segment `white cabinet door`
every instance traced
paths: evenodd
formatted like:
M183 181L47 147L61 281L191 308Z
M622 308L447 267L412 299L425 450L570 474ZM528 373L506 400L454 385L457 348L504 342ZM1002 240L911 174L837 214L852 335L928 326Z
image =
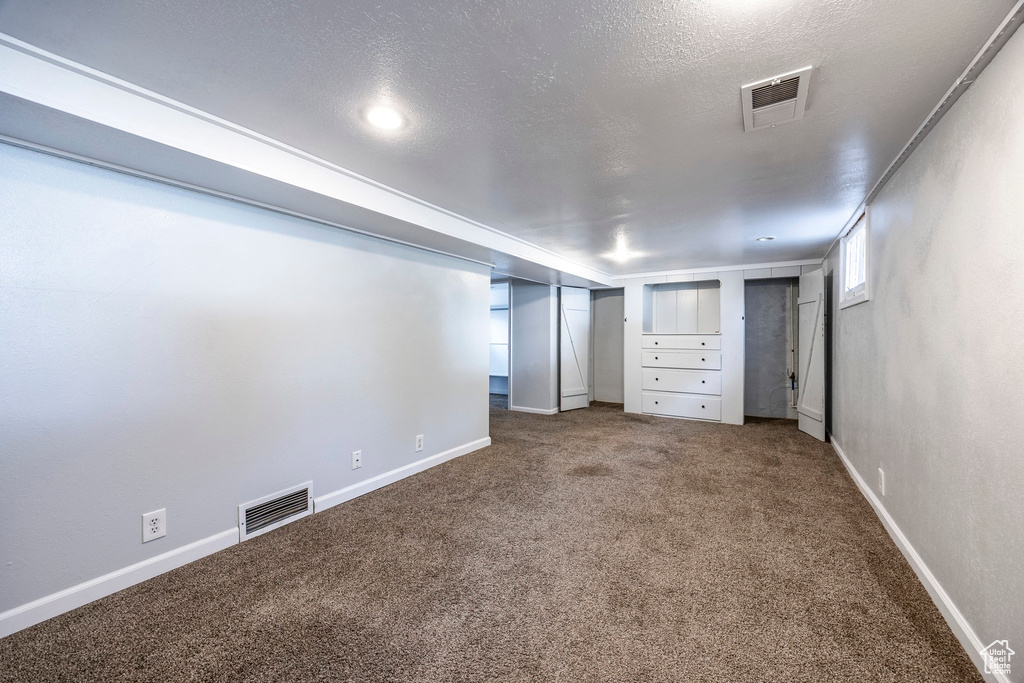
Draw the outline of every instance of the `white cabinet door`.
M660 332L674 333L677 328L678 291L674 288L659 288L654 291L653 297L654 317L653 329Z
M823 441L825 437L824 410L825 389L824 378L824 270L818 269L800 276L798 305L799 313L799 360L798 423L799 429Z
M721 325L720 296L720 283L716 281L698 283L697 295L697 320L696 331L701 334L719 334Z
M676 318L674 327L664 327L660 325L654 330L657 332L674 333L678 332L691 333L698 332L698 290L690 286L684 285L679 288L676 295Z
M589 403L589 380L590 326L591 322L589 289L561 287L560 326L560 386L561 392L560 409L564 411L587 407Z

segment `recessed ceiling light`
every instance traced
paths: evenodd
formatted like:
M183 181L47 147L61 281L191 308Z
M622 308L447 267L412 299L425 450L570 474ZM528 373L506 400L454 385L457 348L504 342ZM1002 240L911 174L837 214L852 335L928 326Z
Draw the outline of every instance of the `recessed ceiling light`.
M616 241L616 247L615 251L604 254L605 257L617 261L625 261L631 258L642 255L629 249L625 235L618 235Z
M375 105L366 110L365 117L370 124L382 129L389 130L395 130L400 128L404 125L405 121L404 117L396 110L391 107L384 105Z
M757 238L757 241L762 242L770 241L775 239L775 237L773 236L764 236Z

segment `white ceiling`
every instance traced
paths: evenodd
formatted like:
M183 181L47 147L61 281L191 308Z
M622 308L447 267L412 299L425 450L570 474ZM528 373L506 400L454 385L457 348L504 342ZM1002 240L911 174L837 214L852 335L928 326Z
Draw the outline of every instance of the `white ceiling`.
M1014 4L1011 0L847 0L692 0L686 3L649 0L390 1L154 0L4 0L0 5L0 32L214 114L606 273L627 273L819 257L877 179ZM803 121L753 133L743 133L739 86L808 65L815 66ZM389 100L411 123L397 135L370 130L360 115L367 105ZM621 263L607 258L620 234L639 256ZM774 242L756 243L760 235L776 235Z

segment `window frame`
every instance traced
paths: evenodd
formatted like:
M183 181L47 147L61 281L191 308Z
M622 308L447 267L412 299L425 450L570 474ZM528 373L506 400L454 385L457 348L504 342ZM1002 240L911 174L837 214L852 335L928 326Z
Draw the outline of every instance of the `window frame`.
M870 300L870 229L869 212L867 207L850 230L842 237L840 245L840 276L839 281L840 287L839 308L844 309ZM848 246L852 238L861 231L864 236L864 276L863 287L851 294L846 288L847 274L847 254Z

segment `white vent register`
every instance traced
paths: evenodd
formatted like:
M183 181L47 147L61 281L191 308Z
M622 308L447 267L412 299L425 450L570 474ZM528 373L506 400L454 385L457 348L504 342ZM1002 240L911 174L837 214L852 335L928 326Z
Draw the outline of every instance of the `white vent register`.
M741 87L741 96L745 132L803 119L807 96L808 86L812 66L801 69L746 85Z
M306 482L260 498L238 506L239 541L242 541L270 531L290 522L313 513L312 482Z

